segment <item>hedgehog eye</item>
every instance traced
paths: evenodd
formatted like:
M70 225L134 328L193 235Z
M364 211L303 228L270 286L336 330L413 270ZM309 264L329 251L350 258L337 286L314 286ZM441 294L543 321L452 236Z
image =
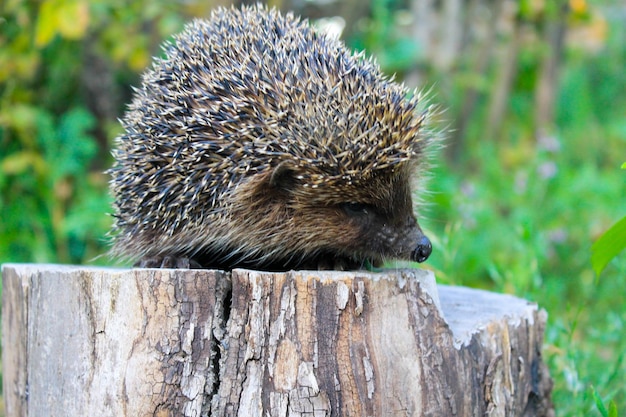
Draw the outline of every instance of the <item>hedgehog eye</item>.
M370 211L370 207L368 204L355 202L349 202L341 204L342 209L350 216L359 216L368 215Z

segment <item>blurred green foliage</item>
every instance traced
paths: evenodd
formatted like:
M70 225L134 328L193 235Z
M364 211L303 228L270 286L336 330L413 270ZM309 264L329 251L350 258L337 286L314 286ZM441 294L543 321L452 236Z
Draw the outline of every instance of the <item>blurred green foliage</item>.
M626 263L623 253L610 262L598 281L589 260L593 242L626 213L625 172L618 169L626 153L626 12L621 2L609 0L569 0L568 31L583 36L567 40L560 67L553 125L539 133L534 115L535 96L546 46L537 41L521 44L499 136L487 140L490 93L494 92L496 65L480 72L462 59L444 73L425 61L424 48L401 29L408 16L401 1L372 0L372 16L347 43L375 54L385 70L402 76L419 66L437 102L450 109L444 115L451 124L460 115L469 90L477 92L475 109L465 131L458 159L437 158L424 215L436 249L427 266L434 269L440 281L508 292L534 300L550 312L544 350L555 382L554 395L558 416L601 415L626 415L625 358L626 309L624 302ZM0 13L0 262L111 263L106 257L106 235L111 223L108 178L102 173L110 164L109 148L120 127L115 118L120 117L142 70L159 51L159 43L180 29L190 16L207 16L213 2L45 0L35 1L5 0ZM520 1L516 17L528 26L530 36L562 11L551 2ZM537 4L547 5L537 12Z
M147 65L159 42L181 27L186 18L177 4L164 1L120 2L68 0L47 0L40 2L8 0L2 6L0 22L0 205L3 214L0 229L0 260L4 262L43 262L88 263L106 251L105 235L112 221L107 215L110 205L104 169L110 164L109 143L120 129L115 117L122 115L124 102L129 100L129 85L137 82L139 72ZM106 258L96 261L106 263Z

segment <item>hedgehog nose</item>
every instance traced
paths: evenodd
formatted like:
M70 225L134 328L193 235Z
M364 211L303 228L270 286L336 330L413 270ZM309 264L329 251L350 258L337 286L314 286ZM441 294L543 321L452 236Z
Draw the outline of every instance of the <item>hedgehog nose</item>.
M424 262L430 255L432 251L432 245L430 241L426 236L422 235L418 240L416 247L411 254L411 260L419 262Z

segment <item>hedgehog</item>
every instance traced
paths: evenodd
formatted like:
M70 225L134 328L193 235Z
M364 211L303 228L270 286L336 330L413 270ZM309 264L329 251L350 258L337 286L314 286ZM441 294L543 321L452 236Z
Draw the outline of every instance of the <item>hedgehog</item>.
M187 24L181 33L163 45L163 55L146 71L121 122L125 132L116 138L110 186L114 202L111 256L133 260L141 267L196 267L226 269L241 268L283 271L293 269L357 269L377 267L389 259L425 262L433 247L416 220L412 195L421 185L429 147L435 136L429 124L433 111L423 95L385 75L373 59L351 51L340 41L314 30L306 20L259 5L216 9L207 20L197 19Z

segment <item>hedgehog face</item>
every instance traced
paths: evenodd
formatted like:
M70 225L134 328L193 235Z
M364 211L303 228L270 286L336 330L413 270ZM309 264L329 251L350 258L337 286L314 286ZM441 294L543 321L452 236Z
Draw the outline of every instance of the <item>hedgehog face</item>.
M248 239L238 247L261 249L252 253L237 250L242 256L241 265L262 265L264 257L271 260L264 268L283 270L292 268L307 269L348 269L363 268L367 263L379 267L385 260L398 259L422 262L431 254L431 244L420 228L414 215L407 169L388 174L381 174L356 183L344 183L340 182L311 184L300 180L297 170L290 164L281 164L270 174L252 179L234 195L242 213L256 213L249 223L240 224L248 233L235 233ZM257 237L251 231L259 231Z
M314 226L313 219L319 227L319 231L310 242L312 248L316 243L320 254L318 264L326 264L327 253L334 254L339 259L335 263L360 267L367 261L374 266L380 266L385 260L398 259L422 262L428 258L432 249L431 243L421 230L414 214L408 178L402 173L389 176L381 175L359 184L349 184L342 186L335 184L329 187L332 191L332 195L322 186L309 190L305 190L306 198L296 197L294 216L296 222L308 223L308 227L300 226L309 230ZM316 213L320 211L320 207L324 208L322 216Z
M426 261L432 250L431 242L423 233L416 220L410 210L403 213L391 213L381 212L378 206L353 202L343 204L341 208L345 214L345 219L338 219L345 221L357 230L357 239L349 243L349 247L356 251L369 260L372 265L379 266L387 259L405 259L420 262Z

